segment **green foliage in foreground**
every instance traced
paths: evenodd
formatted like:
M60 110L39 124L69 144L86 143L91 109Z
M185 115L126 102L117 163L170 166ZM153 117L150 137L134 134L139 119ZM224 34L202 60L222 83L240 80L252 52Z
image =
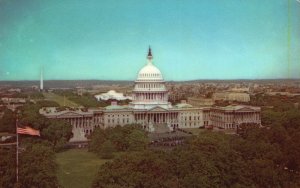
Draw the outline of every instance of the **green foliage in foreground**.
M57 166L55 162L55 156L53 151L47 146L40 144L34 144L30 146L27 146L25 152L20 154L20 181L21 187L27 188L36 187L58 187L59 185L58 180L56 176L56 172Z
M39 114L39 110L42 106L40 105L52 105L54 102L44 101L45 102L34 104L27 103L20 109L21 111L19 118L21 126L28 126L41 131L41 137L24 135L19 135L20 147L22 151L19 156L19 185L16 185L16 179L15 175L16 165L15 161L16 157L16 150L14 146L11 148L6 148L0 147L0 187L20 187L25 188L30 187L57 187L59 186L56 174L57 165L56 165L54 152L62 149L72 134L70 124L63 121L55 120L49 120ZM15 115L9 110L2 121L14 128L8 132L15 132Z
M15 163L16 156L16 152L15 148L11 149L5 149L1 147L0 148L0 187L9 187L7 188L14 187L16 180L16 175L15 177L16 169L16 165L15 167L16 161Z
M11 110L7 109L4 110L4 114L3 116L0 120L0 132L4 132L15 133L15 116Z
M10 188L11 187L20 187L24 188L41 187L58 187L59 185L58 181L56 177L56 172L57 166L54 160L55 158L54 153L46 143L31 143L27 142L26 149L19 154L19 185L16 184L16 162L16 152L15 148L6 149L0 148L0 187Z
M91 136L91 141L89 145L89 150L96 153L101 156L105 158L107 158L107 154L111 159L112 155L108 154L113 152L111 151L140 151L146 149L149 142L147 135L145 131L141 129L139 125L125 125L124 127L118 126L114 128L108 128L104 130L99 128L94 130L94 131Z
M96 179L94 180L93 187L143 187L147 188L172 187L180 187L184 188L193 187L283 187L300 187L299 174L299 168L295 169L286 169L286 165L289 160L283 158L283 150L277 143L273 143L273 132L266 129L251 128L244 131L243 136L238 136L226 135L221 133L205 132L196 137L191 138L185 145L169 152L146 150L135 152L127 153L121 157L103 165L98 172ZM292 149L300 150L296 148ZM295 157L292 157L295 161Z

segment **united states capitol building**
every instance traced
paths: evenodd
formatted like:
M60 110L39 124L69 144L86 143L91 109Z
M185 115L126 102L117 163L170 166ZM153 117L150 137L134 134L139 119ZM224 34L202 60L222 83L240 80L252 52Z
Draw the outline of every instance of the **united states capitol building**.
M260 107L245 106L209 107L194 107L184 101L176 105L172 105L168 100L168 93L162 73L154 64L151 49L149 48L146 65L139 71L134 86L132 94L132 101L129 105L121 106L114 102L109 106L102 108L90 108L86 110L82 109L71 109L59 111L57 108L49 107L40 109L41 114L48 118L61 119L69 121L73 128L73 137L69 142L85 141L87 136L97 127L103 128L114 127L118 125L123 126L127 124L140 124L146 130L150 132L167 132L179 128L189 128L214 127L222 129L235 129L242 123L252 123L261 124L260 113Z

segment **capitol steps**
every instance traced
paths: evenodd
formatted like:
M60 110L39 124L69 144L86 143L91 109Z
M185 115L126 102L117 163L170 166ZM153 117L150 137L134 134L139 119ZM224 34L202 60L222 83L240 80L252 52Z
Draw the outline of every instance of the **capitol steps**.
M154 133L162 133L171 132L171 131L167 124L165 123L158 123L153 125L154 129Z

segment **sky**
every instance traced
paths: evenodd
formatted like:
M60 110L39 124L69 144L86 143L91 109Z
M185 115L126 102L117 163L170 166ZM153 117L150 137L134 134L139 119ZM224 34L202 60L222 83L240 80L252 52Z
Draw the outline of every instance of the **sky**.
M46 0L0 0L0 80L38 80L40 76L40 70L44 69L44 80L72 80L77 79L122 80L135 80L138 72L146 63L147 50L150 44L153 53L154 63L162 72L165 80L172 81L206 79L265 79L288 78L300 78L300 0L162 0Z

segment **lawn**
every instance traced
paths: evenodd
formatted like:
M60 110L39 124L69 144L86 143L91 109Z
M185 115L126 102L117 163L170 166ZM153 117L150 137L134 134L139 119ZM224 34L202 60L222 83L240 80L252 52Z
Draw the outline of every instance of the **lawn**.
M55 156L59 167L57 175L60 183L64 188L86 188L91 187L92 182L98 170L101 165L108 161L101 159L94 154L89 152L85 149L71 149L64 152L59 153Z
M43 94L45 98L46 99L51 100L56 102L61 106L75 107L79 107L79 105L74 102L67 99L67 97L62 96L52 93L43 93Z

